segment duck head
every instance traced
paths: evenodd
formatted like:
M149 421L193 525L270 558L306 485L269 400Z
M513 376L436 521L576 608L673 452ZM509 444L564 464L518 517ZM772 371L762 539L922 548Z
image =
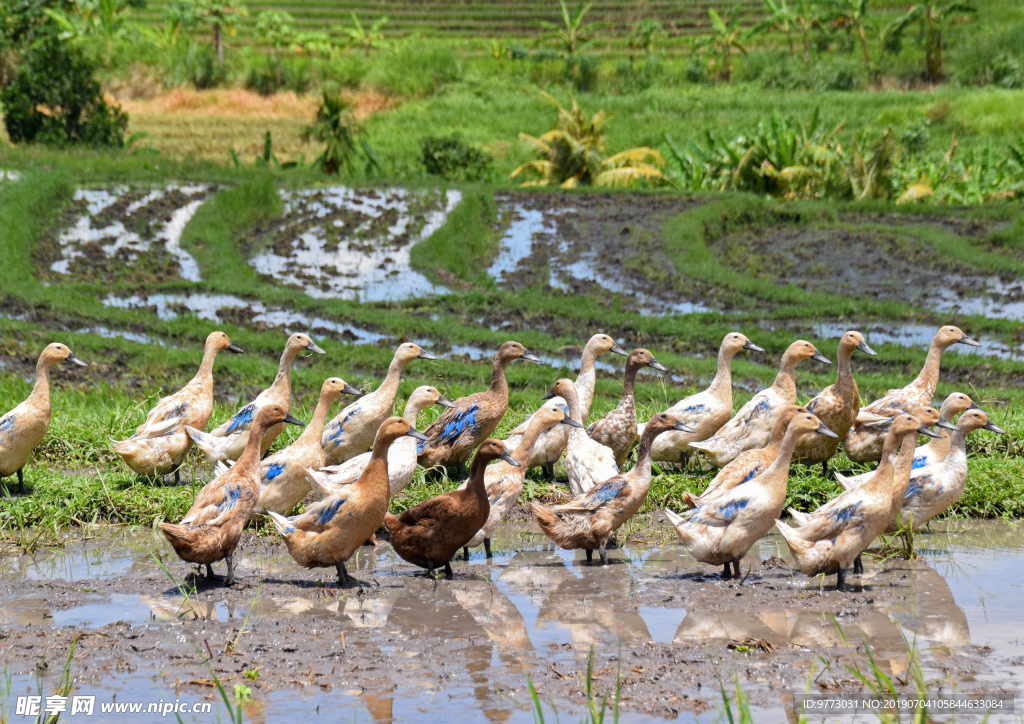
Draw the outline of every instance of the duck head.
M473 467L476 468L478 460L485 465L496 459L500 459L512 466L517 467L522 467L518 461L512 456L501 441L493 438L489 438L484 441L478 449L474 459L474 463Z
M954 392L947 396L941 404L940 412L944 418L951 419L961 413L971 409L978 409L969 396L960 392Z
M752 342L744 335L738 332L733 332L725 335L720 346L720 352L726 352L733 355L742 350L758 352L766 351Z
M921 424L927 427L936 426L955 431L958 430L957 426L949 422L942 418L939 411L931 406L922 406L915 409L912 414Z
M253 432L257 430L262 431L274 426L282 423L293 424L301 427L305 426L305 423L286 412L283 407L276 405L266 405L257 412L252 425ZM259 439L263 436L259 434L255 437Z
M226 334L220 331L216 331L209 334L205 345L206 349L216 351L214 352L227 351L236 354L242 354L243 350L236 345L232 344L230 340Z
M515 341L508 341L502 345L497 354L497 359L500 361L510 362L519 359L536 363L541 363L541 359L534 354L529 352L523 345Z
M546 430L559 423L578 428L583 428L583 424L573 421L561 402L550 401L545 404L534 414L534 418L541 420L541 429Z
M814 345L805 340L797 340L789 346L783 356L783 361L791 360L795 363L807 359L812 359L825 364L831 364L831 361L818 352Z
M628 352L616 343L614 339L608 335L603 333L597 333L591 337L586 346L591 349L597 354L601 354L609 352L623 356L629 356Z
M955 326L948 325L940 328L933 339L933 345L940 347L945 349L957 343L975 347L979 347L980 343L970 338Z
M393 416L385 420L377 431L374 441L374 448L379 448L385 450L395 440L403 436L408 436L422 442L428 441L427 437L416 429L402 417Z
M316 345L309 336L303 333L294 333L288 339L286 345L286 351L297 355L299 352L308 351L317 354L326 354L325 350Z
M644 367L648 367L663 372L668 371L666 367L657 361L649 351L643 348L639 348L630 353L627 363L627 368L640 369Z
M396 350L394 358L405 364L415 359L437 360L436 356L426 352L419 345L410 342L401 344Z
M840 340L839 349L842 352L851 353L856 350L872 356L878 355L875 351L868 346L863 335L859 332L850 330L846 332Z
M985 429L1000 434L1005 434L1006 431L993 423L985 412L977 408L966 411L962 414L957 423L957 427L966 434L978 429Z
M693 433L696 431L679 421L667 412L662 412L652 417L646 424L644 432L645 436L650 435L655 436L663 432L670 430L674 430L687 433Z
M805 414L811 414L806 408L796 405L787 405L782 408L778 414L773 425L772 435L773 439L778 433L780 439L788 427L790 422L798 415Z
M837 434L827 427L814 415L805 411L794 413L787 426L787 435L794 434L801 436L815 434L822 435L826 437L837 438Z
M444 396L440 392L437 388L430 386L420 386L414 390L409 399L411 401L415 401L417 409L421 410L436 404L448 408L456 408L455 404Z
M557 397L561 397L571 404L576 404L578 400L578 394L574 382L568 378L563 378L556 381L549 392L542 396L541 400L548 400Z
M68 362L81 367L88 366L87 363L77 358L66 344L58 343L51 343L44 349L40 355L37 365L41 364L48 367L61 362Z
M941 436L923 424L916 416L904 413L896 416L886 421L881 421L878 423L871 423L878 429L887 429L887 435L901 438L913 433L922 434L936 439ZM915 412L921 411L922 416L930 419L931 415L925 412L925 408L918 408ZM878 427L884 423L888 423L887 428ZM926 408L929 410L934 410L934 408Z
M343 380L337 377L332 377L324 381L321 388L320 395L320 399L331 402L341 394L345 394L359 397L361 393Z

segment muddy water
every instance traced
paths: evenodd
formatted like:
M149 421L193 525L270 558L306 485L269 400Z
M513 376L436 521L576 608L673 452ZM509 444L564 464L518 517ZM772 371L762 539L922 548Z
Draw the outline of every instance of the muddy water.
M753 569L743 585L717 580L716 571L693 561L658 524L633 526L607 568L585 566L581 555L553 549L529 524L506 525L495 538L496 557L489 562L479 553L455 566L455 581L426 581L384 546L361 549L350 570L364 582L364 590L336 588L328 572L299 570L275 539L247 539L237 557L241 583L230 590L201 581L187 601L149 556L156 552L178 576L188 572L159 535L113 531L30 556L8 555L0 566L0 657L13 676L15 694L34 684L34 669L44 657L50 664L43 688L52 688L73 636L80 636L72 665L77 692L126 701L206 701L213 694L197 646L229 689L245 681L256 696L246 718L271 721L300 710L316 721L435 721L438 710L465 721L529 722L527 678L564 720L577 720L586 706L581 678L592 646L595 686L600 695L612 690L621 671L623 721L717 719L715 664L730 677L735 670L761 721L786 721L794 699L801 700L809 677L819 676L812 697L856 696L860 690L844 667L851 658L832 620L833 614L854 648L868 641L884 670L902 678L908 666L903 636L918 643L927 677L944 679L942 691L1013 698L1024 685L1024 639L1019 634L1024 528L994 522L957 522L920 535L917 562L869 562L859 590L841 595L788 570L785 545L774 535L764 539L743 563ZM775 652L738 652L728 644L750 638L772 643ZM246 670L259 670L258 680L243 678Z

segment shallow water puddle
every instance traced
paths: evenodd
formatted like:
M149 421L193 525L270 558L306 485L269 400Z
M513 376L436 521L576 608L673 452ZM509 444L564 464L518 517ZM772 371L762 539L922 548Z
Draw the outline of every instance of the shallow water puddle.
M461 191L415 191L399 188L361 189L337 186L319 189L283 191L284 216L265 237L265 245L250 260L250 264L260 273L282 283L299 287L312 297L336 297L364 301L391 301L445 292L410 267L410 251L415 244L429 237L445 223L449 213L461 202Z
M201 277L196 259L180 246L181 234L200 206L215 190L207 184L185 185L171 184L164 187L152 189L117 186L109 188L77 189L73 198L75 205L68 226L58 233L55 240L57 258L49 263L49 270L57 275L106 279L104 272L123 275L141 267L163 280L177 278L189 281L200 281Z
M802 698L807 678L822 671L819 656L827 657L837 678L844 678L849 655L833 617L853 648L867 640L886 671L903 676L908 665L905 638L916 642L928 678L950 676L946 690L1013 696L1024 688L1024 639L1019 638L1019 593L1024 584L1024 529L1000 522L953 522L917 536L920 560L881 565L869 558L862 591L840 595L772 560L786 548L774 534L762 540L742 564L754 569L743 586L718 580L718 570L698 564L677 544L630 544L611 552L612 566L585 566L582 554L554 549L529 526L507 525L494 537L495 559L488 561L476 550L468 563L455 562L456 580L428 582L394 556L389 546L360 549L348 569L364 583L365 591L335 589L331 571L300 570L279 544L246 544L235 558L242 583L231 590L201 582L186 600L149 557L156 550L178 575L186 572L162 538L146 532L69 545L32 556L9 556L0 566L0 624L5 635L0 646L17 683L28 677L42 650L18 648L44 631L82 632L83 659L73 662L81 690L145 692L143 684L185 699L207 691L181 683L208 677L194 649L209 649L229 691L246 667L261 671L255 695L262 713L283 715L299 707L327 720L432 721L439 708L466 721L534 721L531 713L511 701L527 702L526 677L562 715L583 713L580 678L592 647L598 691L607 691L621 672L624 722L664 719L715 721L716 683L710 655L728 678L736 668L761 721L785 721L792 697ZM724 645L749 638L772 643L775 654L737 653ZM225 640L239 639L237 655L222 652ZM118 674L107 673L106 660L118 660ZM812 697L836 695L812 686ZM251 609L245 635L236 636Z
M1024 320L1024 282L1018 279L1007 281L996 275L980 279L948 274L947 280L951 286L940 288L925 298L926 305L937 311L979 315L991 318L999 318L1020 321Z

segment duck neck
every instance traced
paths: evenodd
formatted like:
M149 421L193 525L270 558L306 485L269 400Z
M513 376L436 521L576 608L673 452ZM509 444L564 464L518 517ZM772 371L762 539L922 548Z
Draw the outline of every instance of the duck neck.
M884 439L882 455L878 466L874 474L866 481L862 487L870 486L877 481L882 481L886 475L890 474L893 470L897 453L904 438L898 437L888 433Z
M926 392L929 399L933 396L936 388L940 371L941 358L947 347L934 340L930 347L924 364L919 374L911 385Z
M785 490L792 458L799 439L804 433L794 429L787 429L780 445L778 454L772 463L761 476L766 484L774 489L780 486Z
M295 444L305 444L310 442L314 442L319 445L326 419L330 408L335 398L331 396L321 395L312 417L303 430Z
M294 361L298 354L299 350L295 348L286 347L280 359L278 372L270 388L280 395L281 399L291 400L291 385L290 374Z
M36 367L36 376L32 392L30 398L37 407L49 410L50 406L50 375L53 362L48 359L42 358L38 360Z
M596 381L596 371L595 364L598 354L589 344L583 352L580 371L575 382L581 408L588 413L593 399Z
M775 379L772 385L772 389L784 400L791 404L795 403L796 394L795 366L798 361L788 353L783 356L779 370Z
M198 381L212 386L212 373L215 360L219 350L211 346L205 348L201 364L193 381Z
M632 482L637 483L642 488L642 492L645 492L650 483L652 471L651 462L651 452L654 439L663 430L646 428L638 446L636 464L628 473Z
M586 425L585 420L581 417L581 413L578 399L576 394L570 393L569 397L564 397L569 417L576 422L581 424L585 429ZM586 434L584 429L569 426L568 434L569 439L573 439Z
M520 443L512 454L520 463L526 466L532 458L533 450L538 439L546 426L545 421L541 420L538 415L534 415L532 418Z
M835 387L842 397L846 399L851 397L859 403L859 392L852 372L851 359L852 354L855 348L842 346L838 350L837 369L837 375Z
M368 462L356 484L361 485L378 486L390 497L390 486L388 468L388 450L396 438L375 439L370 458Z
M764 449L777 457L785 436L788 425L782 424L780 420L775 420L768 443Z
M505 369L512 359L498 355L495 359L492 368L492 378L489 390L492 395L496 395L507 398L508 390L505 373Z
M415 396L411 396L408 400L403 410L403 419L415 428L418 416L425 407L420 400L416 399Z
M237 468L247 471L257 469L259 465L262 451L261 450L262 439L267 428L254 422L250 430L248 439L246 445L242 454L232 468L233 470Z
M393 399L397 395L397 391L401 380L401 375L407 362L396 355L390 364L386 375L383 381L374 393L389 397Z
M478 504L489 506L489 500L487 494L485 483L485 473L487 465L495 458L482 456L478 453L473 459L471 466L470 476L466 490L468 494L474 498Z
M894 472L893 483L893 499L902 502L907 490L912 472L912 463L918 435L915 433L911 433L902 438L900 450L893 468Z
M623 388L622 393L618 407L633 406L634 402L634 390L636 377L642 365L628 364L625 370L623 382Z
M718 354L716 374L708 390L715 398L727 402L731 408L732 393L731 362L735 353L723 345Z

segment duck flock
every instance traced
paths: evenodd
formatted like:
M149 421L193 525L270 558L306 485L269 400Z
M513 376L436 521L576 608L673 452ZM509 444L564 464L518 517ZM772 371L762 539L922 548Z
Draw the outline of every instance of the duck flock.
M797 340L784 352L775 382L732 414L731 360L739 351L765 352L740 333L727 333L720 346L716 375L709 387L638 425L634 394L635 375L645 367L665 371L647 349L624 350L608 335L596 334L586 343L577 380L557 379L539 409L501 441L491 438L508 408L505 368L515 360L541 361L516 341L505 342L494 357L491 384L486 390L450 402L435 387L421 386L408 397L402 417L391 416L404 368L415 359L436 359L412 342L399 345L381 386L364 396L337 376L324 381L312 419L306 425L291 415L291 366L300 352L325 353L305 333L289 336L274 383L215 430L205 431L213 406L213 367L218 352L242 353L222 331L209 334L198 374L179 391L160 400L129 439L113 442L114 451L141 476L175 475L193 444L200 449L216 476L199 491L187 515L177 524L163 523L161 529L181 559L204 566L213 580L212 563L226 561L226 585L234 581L232 554L253 515L268 515L301 567L336 567L340 585L357 584L344 565L360 545L377 543L375 535L383 525L397 554L432 577L439 568L451 579L451 560L481 543L491 557L491 539L500 521L517 503L528 467L542 467L553 480L555 462L562 460L573 499L557 506L533 501L529 507L544 533L562 549L583 549L590 564L596 549L603 566L612 535L641 508L650 486L653 460L683 464L698 453L721 469L702 495L685 494L686 511L665 511L682 543L699 562L723 567L722 578L740 577L740 560L774 525L779 528L799 569L808 575L837 573L837 588L844 591L846 572L862 573L861 555L875 537L902 524L917 528L955 503L963 493L967 476L966 437L978 428L1003 433L964 393L949 394L938 411L932 406L943 352L953 344L978 345L956 327L939 328L918 378L863 408L850 363L854 352L876 355L859 332L847 331L839 342L836 381L802 407L797 405L796 364L808 360L831 364L809 341ZM53 343L39 357L35 387L28 399L0 418L0 479L16 474L23 491L23 467L45 435L50 419L49 372L56 362L84 365L65 344ZM792 524L781 522L791 462L827 466L841 444L851 461L880 461L876 470L850 478L834 472L845 491L810 514L791 510ZM432 498L396 516L388 513L390 499L411 483L416 467L454 466L460 481L471 458L468 478L457 489ZM587 426L596 381L595 362L605 352L627 356L621 399L613 410ZM303 433L287 448L265 455L287 424L304 425ZM436 404L448 409L422 432L415 428L419 413ZM358 398L328 421L330 406L341 394ZM319 500L295 517L286 517L311 491ZM623 474L622 468L637 442L635 465ZM931 439L918 448L920 434Z

